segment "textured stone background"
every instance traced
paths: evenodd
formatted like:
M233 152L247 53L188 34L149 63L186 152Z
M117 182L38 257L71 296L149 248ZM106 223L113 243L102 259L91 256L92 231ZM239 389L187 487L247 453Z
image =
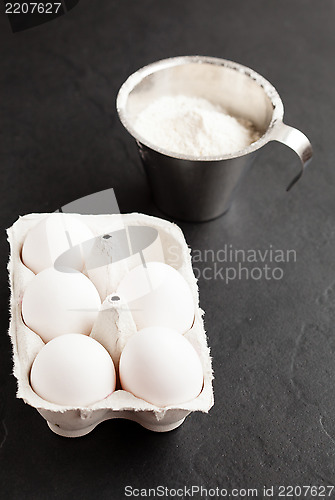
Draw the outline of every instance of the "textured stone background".
M13 34L2 9L0 20L0 169L1 265L0 460L1 494L4 498L123 498L125 484L139 487L197 485L226 488L271 485L335 484L335 333L333 328L335 315L335 234L334 157L335 3L330 0L292 0L179 1L82 1L67 15L30 30ZM221 280L199 280L201 305L204 311L215 374L215 405L209 415L193 414L179 430L165 435L155 435L128 421L104 422L85 438L70 441L53 435L37 412L16 398L8 335L8 296L6 264L9 253L4 231L22 213L51 211L77 198L113 186L122 210L160 214L152 205L134 142L119 123L115 108L115 97L122 82L136 69L157 59L184 54L204 54L235 60L258 71L276 86L284 102L286 122L303 130L313 143L315 158L302 180L287 194L284 189L299 167L295 154L278 143L266 145L239 191L229 214L207 224L180 224L192 249L221 249L225 244L242 249L296 249L297 261L285 264L283 280L235 280L228 284Z

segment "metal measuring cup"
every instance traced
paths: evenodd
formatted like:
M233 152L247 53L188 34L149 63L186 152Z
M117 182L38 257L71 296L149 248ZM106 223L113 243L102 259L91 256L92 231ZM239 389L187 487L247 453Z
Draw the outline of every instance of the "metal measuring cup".
M276 89L264 78L253 70L229 60L200 56L184 56L161 60L140 69L129 77L120 89L117 98L117 109L121 122L137 142L140 154L157 206L169 216L186 221L206 221L222 215L229 209L237 186L256 155L257 151L270 141L275 140L287 145L296 152L301 161L301 169L288 186L288 191L301 176L312 155L312 148L308 139L302 132L283 123L284 110L282 101ZM133 126L137 115L154 100L165 95L184 95L203 98L220 105L231 115L250 120L261 133L261 138L246 148L235 153L218 156L198 157L173 153L150 143L146 138L139 135Z

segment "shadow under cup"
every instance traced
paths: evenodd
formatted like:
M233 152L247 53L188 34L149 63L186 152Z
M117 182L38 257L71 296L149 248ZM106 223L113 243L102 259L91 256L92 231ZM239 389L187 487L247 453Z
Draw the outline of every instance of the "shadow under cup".
M153 194L156 205L166 214L177 219L189 221L205 221L218 217L228 210L239 183L254 159L256 152L271 140L277 140L292 148L301 159L301 170L289 185L288 189L299 179L307 163L312 156L312 147L306 136L301 132L283 123L283 104L275 88L261 76L249 68L230 61L216 58L196 56L185 56L162 60L142 68L130 76L122 86L117 97L117 109L121 122L137 142L140 154ZM133 126L138 114L151 103L160 97L178 95L203 98L215 104L221 105L230 115L250 120L261 134L261 138L246 148L235 153L216 156L196 157L168 151L153 144L137 133Z

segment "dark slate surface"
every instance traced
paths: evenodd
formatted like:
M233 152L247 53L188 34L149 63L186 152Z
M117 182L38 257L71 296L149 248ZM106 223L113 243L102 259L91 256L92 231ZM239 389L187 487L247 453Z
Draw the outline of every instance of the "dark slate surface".
M143 488L165 485L171 488L194 485L210 488L259 488L259 499L264 485L335 485L335 331L335 236L334 155L335 7L333 1L297 0L207 1L81 1L70 13L54 21L14 35L2 10L0 21L1 140L0 144L1 192L1 228L9 227L22 213L51 211L77 198L113 186L122 210L158 214L151 201L134 142L119 123L115 108L116 92L127 76L143 65L172 55L201 54L233 59L260 72L275 85L284 101L286 122L303 130L314 144L315 159L303 178L289 194L284 189L298 167L296 155L276 142L266 146L239 191L231 211L226 216L205 224L180 224L190 245L194 250L218 250L230 245L238 249L295 249L297 259L280 265L285 273L281 280L234 280L227 284L223 279L199 279L201 306L206 312L206 326L213 357L216 403L209 415L194 414L176 431L163 435L152 434L134 423L120 420L103 423L85 438L70 440L54 436L36 411L15 398L15 381L11 373L11 348L6 332L8 325L8 298L6 264L9 252L3 228L1 235L1 354L0 373L1 393L0 458L1 496L8 499L71 498L122 499L125 485ZM195 263L196 268L214 267L214 263Z

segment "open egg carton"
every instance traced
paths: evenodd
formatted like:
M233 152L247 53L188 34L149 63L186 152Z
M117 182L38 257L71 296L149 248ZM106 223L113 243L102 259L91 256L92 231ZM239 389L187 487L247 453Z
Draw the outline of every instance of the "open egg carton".
M102 421L115 418L123 418L135 421L149 430L163 432L177 428L192 411L208 412L213 405L212 372L211 359L202 318L203 312L199 306L198 288L192 269L190 253L182 232L178 226L158 218L136 213L119 215L88 215L70 214L86 224L95 236L96 248L103 255L108 255L108 240L105 235L118 231L125 231L131 248L131 238L137 228L147 228L146 243L133 245L126 258L116 259L99 267L90 269L86 262L82 271L94 284L98 290L102 303L93 326L90 336L103 345L110 355L115 365L117 380L116 390L106 398L86 407L61 406L47 401L38 396L33 390L30 383L30 371L35 358L45 344L40 336L27 327L22 318L22 300L27 286L36 275L23 264L21 256L23 243L29 230L49 215L45 214L31 214L21 217L7 230L11 251L8 267L11 291L11 318L9 332L13 348L14 374L18 382L17 396L36 409L46 420L51 430L57 434L68 437L78 437L90 432ZM118 368L121 353L129 338L136 333L137 329L130 310L125 305L121 296L115 300L115 293L122 278L132 269L142 263L152 261L164 262L176 269L185 279L191 290L195 306L195 318L192 326L184 335L195 349L200 359L204 375L204 382L200 394L193 400L173 406L159 407L138 398L121 388L119 379Z

